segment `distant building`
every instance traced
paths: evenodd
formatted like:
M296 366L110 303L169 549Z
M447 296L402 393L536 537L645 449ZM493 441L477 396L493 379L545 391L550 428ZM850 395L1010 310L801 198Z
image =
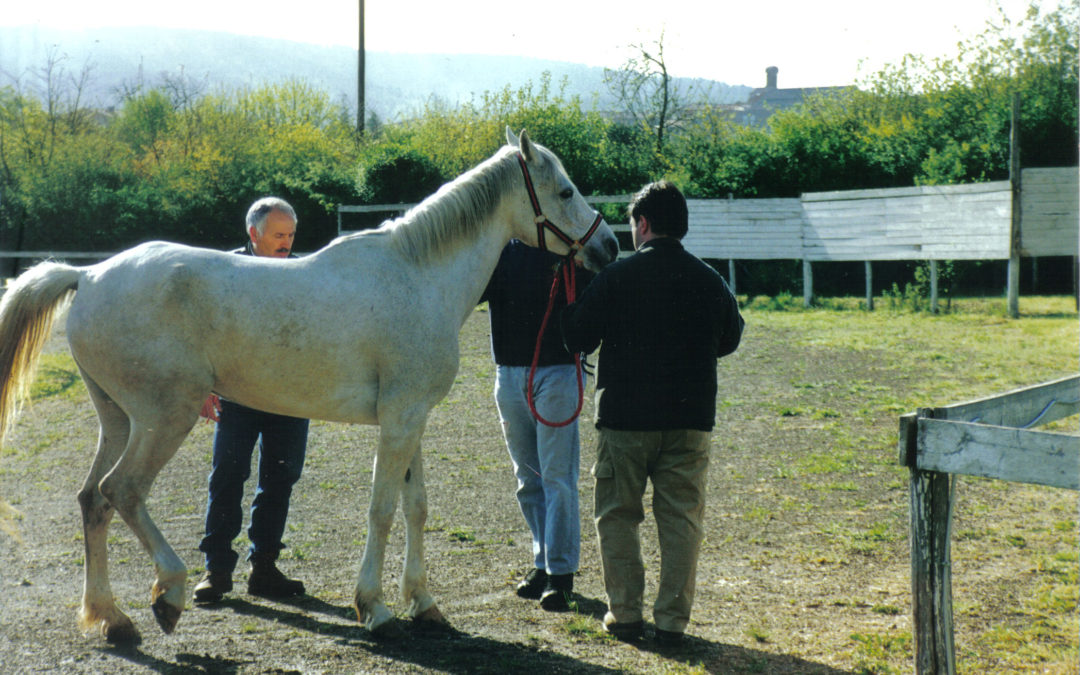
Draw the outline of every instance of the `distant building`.
M761 127L774 112L793 107L803 102L806 97L815 94L837 94L849 87L835 87L790 88L782 89L777 86L778 67L771 66L766 69L766 86L754 89L749 95L746 102L723 106L723 109L731 113L733 121L744 126Z

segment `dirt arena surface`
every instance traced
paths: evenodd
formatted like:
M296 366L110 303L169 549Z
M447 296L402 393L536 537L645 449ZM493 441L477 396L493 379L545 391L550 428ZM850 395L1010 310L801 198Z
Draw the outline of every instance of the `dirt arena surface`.
M530 538L513 496L515 486L492 398L494 372L487 345L487 314L475 312L462 330L462 365L453 391L433 412L423 444L430 514L425 539L429 587L453 629L426 634L405 623L405 638L379 643L357 622L350 603L363 545L376 429L317 422L312 425L305 473L294 493L281 568L306 582L309 595L294 602L277 602L246 595L246 565L235 573L236 588L224 603L208 608L189 605L172 636L161 634L148 607L152 572L148 558L124 524L115 518L109 534L111 579L118 602L143 634L141 644L114 646L77 628L84 556L76 493L91 462L98 428L85 390L65 363L67 343L54 338L42 373L59 381L58 390L22 412L0 456L0 494L15 510L16 536L0 533L0 671L71 673L330 673L353 672L506 673L706 672L711 673L880 673L912 671L906 470L895 465L896 419L914 399L931 395L938 372L909 369L881 350L815 345L812 336L769 321L767 312L749 313L743 347L719 364L720 392L709 479L708 528L699 570L698 593L686 644L676 649L618 643L603 633L604 596L591 514L595 435L590 423L582 425L582 560L573 612L549 613L513 594L515 583L531 564ZM954 531L971 534L954 541L957 643L960 663L981 662L980 635L1010 621L1009 614L1040 586L1039 561L1056 556L1062 544L1034 524L1076 521L1076 494L1050 489L965 480ZM201 538L212 427L201 422L155 483L148 508L189 569L188 597L202 570ZM399 516L391 536L383 585L393 612L405 613L396 586L402 562L403 530ZM642 526L649 595L655 588L659 560L652 520ZM1031 529L1022 548L995 534L1003 516ZM1071 672L1059 663L1044 672ZM591 399L582 414L591 421Z

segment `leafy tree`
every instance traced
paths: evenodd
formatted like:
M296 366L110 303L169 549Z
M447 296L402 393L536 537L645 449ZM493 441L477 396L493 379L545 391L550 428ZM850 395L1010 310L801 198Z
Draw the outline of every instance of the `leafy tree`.
M605 69L604 78L605 85L620 103L629 118L649 131L654 139L654 150L658 158L663 156L668 129L679 127L693 117L695 104L706 98L692 86L684 88L674 79L668 70L664 53L664 31L652 44L639 43L631 46L635 53L619 69Z

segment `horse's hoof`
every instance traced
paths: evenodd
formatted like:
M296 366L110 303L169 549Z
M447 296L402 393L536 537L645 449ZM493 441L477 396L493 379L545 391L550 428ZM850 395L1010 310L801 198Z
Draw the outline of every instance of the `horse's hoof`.
M397 619L393 618L370 629L372 636L379 641L395 641L404 638L404 630Z
M414 622L419 626L425 629L429 629L450 628L450 624L435 604L413 618Z
M132 622L128 621L110 625L102 625L102 632L105 639L108 643L118 645L136 645L141 643L141 636Z
M180 617L182 610L168 603L160 596L151 606L155 618L162 631L166 634L171 634L175 629Z

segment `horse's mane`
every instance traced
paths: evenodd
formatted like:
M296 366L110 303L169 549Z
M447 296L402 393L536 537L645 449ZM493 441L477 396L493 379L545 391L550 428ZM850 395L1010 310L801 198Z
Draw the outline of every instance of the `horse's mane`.
M493 156L445 185L401 217L383 224L379 229L391 235L391 244L411 260L421 263L437 258L477 234L481 226L497 205L501 196L514 187L513 183L518 165L510 159L516 149L506 146Z

